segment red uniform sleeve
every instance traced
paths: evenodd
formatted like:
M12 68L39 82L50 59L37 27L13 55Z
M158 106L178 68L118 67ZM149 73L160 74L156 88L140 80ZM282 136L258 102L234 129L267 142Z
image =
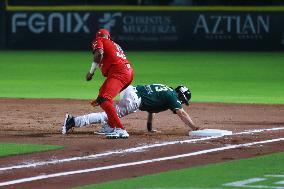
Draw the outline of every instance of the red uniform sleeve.
M95 50L100 49L105 50L103 48L103 44L102 40L98 39L96 41L95 39L92 43L92 49L94 54Z

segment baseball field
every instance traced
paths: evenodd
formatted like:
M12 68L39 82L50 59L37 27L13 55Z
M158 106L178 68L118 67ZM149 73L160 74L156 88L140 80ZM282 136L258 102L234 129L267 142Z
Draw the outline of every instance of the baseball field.
M161 132L149 134L146 129L147 113L138 112L121 119L129 133L131 138L112 140L93 134L101 125L95 125L76 129L68 135L61 135L60 131L66 112L75 116L100 111L102 109L90 106L89 102L97 96L98 90L104 79L99 71L96 72L93 81L85 82L85 75L91 64L92 56L91 52L61 51L0 51L0 188L73 188L174 189L194 189L263 188L284 189L284 165L284 127L284 52L126 52L127 56L136 71L133 85L159 83L174 87L181 84L188 86L192 92L192 100L189 107L184 107L197 125L206 128L232 130L233 134L229 136L205 137L193 137L177 116L168 111L162 112L155 117L154 128Z

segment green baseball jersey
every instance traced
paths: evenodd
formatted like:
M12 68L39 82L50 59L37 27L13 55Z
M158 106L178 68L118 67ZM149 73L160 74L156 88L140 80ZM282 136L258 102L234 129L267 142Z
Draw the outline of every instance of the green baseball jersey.
M178 98L177 94L174 89L171 88L165 85L159 84L153 84L149 85L140 86L142 85L140 85L136 86L137 94L141 99L141 105L140 110L145 111L152 113L156 113L170 109L174 112L176 111L174 110L180 109L182 108L182 104L180 100Z

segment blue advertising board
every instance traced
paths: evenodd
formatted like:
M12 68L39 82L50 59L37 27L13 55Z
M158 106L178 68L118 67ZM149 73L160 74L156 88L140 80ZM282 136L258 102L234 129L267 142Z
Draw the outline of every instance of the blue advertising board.
M43 49L84 50L89 50L91 42L99 28L106 28L111 32L112 38L128 50L284 50L284 25L280 24L284 19L284 12L254 11L162 11L158 12L154 11L9 11L7 17L8 24L7 41L8 47L14 49Z

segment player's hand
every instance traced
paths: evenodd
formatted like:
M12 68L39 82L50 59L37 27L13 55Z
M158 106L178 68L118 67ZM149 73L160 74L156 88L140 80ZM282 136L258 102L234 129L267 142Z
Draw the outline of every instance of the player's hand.
M162 131L154 129L151 130L147 132L154 133L162 133Z
M161 131L154 129L153 130L152 123L148 122L147 123L147 128L148 132L153 133L161 133Z
M91 104L94 108L95 107L99 105L96 100L97 99L93 100L92 99Z
M204 128L196 126L193 126L192 129L192 131L195 131L204 129Z
M88 81L92 80L92 78L94 74L95 73L91 74L90 72L87 72L86 77L86 81Z

